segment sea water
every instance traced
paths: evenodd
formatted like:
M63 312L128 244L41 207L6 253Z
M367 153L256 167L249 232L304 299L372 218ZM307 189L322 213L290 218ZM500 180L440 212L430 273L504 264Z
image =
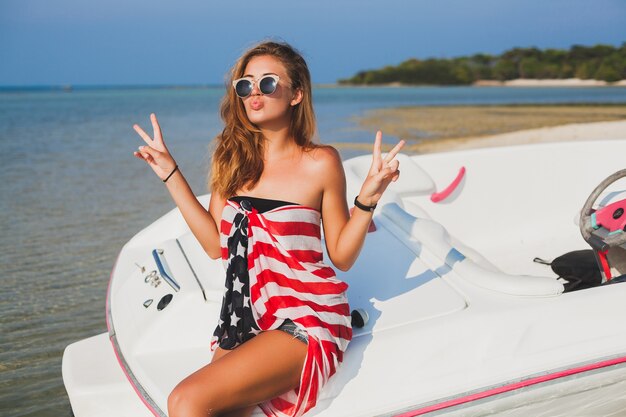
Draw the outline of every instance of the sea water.
M154 111L159 119L167 145L196 194L205 194L211 140L221 129L219 102L224 92L223 87L203 88L85 88L69 91L45 89L0 89L0 416L71 416L71 409L61 378L61 359L64 348L70 343L106 331L104 314L106 289L110 271L121 247L135 234L175 206L164 186L146 165L131 154L143 142L131 127L136 122L151 134L149 114ZM543 103L626 103L626 88L525 88L418 87L414 88L315 88L314 95L320 142L325 143L373 143L374 133L359 129L352 118L371 109L396 106L429 105ZM341 149L342 158L348 158L366 151ZM385 142L394 143L398 139L385 135Z

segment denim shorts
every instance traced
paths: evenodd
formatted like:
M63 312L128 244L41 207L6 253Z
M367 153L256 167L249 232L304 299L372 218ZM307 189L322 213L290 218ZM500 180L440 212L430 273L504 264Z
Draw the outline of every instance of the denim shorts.
M285 332L305 343L308 344L308 334L304 330L299 327L290 319L286 319L277 329Z

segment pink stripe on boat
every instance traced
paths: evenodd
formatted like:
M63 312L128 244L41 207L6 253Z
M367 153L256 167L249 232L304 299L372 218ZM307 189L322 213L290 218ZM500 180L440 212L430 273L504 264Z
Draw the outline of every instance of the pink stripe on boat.
M417 416L478 400L522 388L589 371L619 364L626 363L626 357L620 357L561 371L537 377L532 378L522 381L505 385L466 396L453 399L411 411L396 415L395 417L410 417Z

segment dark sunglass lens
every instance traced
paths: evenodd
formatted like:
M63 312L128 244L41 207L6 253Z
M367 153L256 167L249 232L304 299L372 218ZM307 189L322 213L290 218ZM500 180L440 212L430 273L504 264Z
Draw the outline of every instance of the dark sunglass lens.
M240 97L246 97L251 94L252 88L252 82L249 80L241 80L236 83L235 88L236 94Z
M276 89L277 85L277 81L275 78L271 77L263 77L259 82L259 87L260 91L264 94L272 94Z

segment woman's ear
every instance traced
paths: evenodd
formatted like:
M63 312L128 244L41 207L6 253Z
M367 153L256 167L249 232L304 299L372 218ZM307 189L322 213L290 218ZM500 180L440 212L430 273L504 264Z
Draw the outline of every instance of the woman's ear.
M294 93L294 95L290 103L291 106L295 106L301 102L303 98L303 93L302 89L296 89Z

